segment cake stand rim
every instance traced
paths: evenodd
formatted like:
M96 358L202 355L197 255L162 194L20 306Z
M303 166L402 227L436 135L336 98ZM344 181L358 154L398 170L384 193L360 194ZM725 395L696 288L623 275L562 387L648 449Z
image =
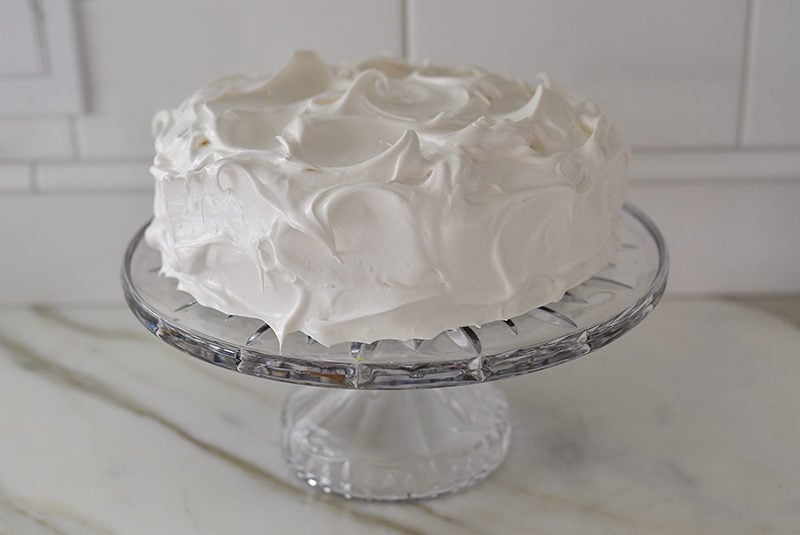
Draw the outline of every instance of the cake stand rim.
M194 357L224 368L244 374L295 384L335 388L379 390L450 387L481 383L514 377L538 371L579 358L609 344L639 324L659 302L666 288L669 269L669 255L663 235L651 218L630 202L625 202L623 208L647 233L654 242L658 258L656 270L647 288L639 299L619 312L597 323L539 343L495 354L466 357L459 356L450 360L437 360L435 364L449 363L465 371L459 378L448 380L425 379L424 372L417 381L412 375L420 375L419 370L426 367L417 361L407 363L375 364L366 359L356 359L351 363L327 360L318 357L286 355L261 352L251 347L219 339L167 318L148 303L137 289L130 272L133 257L152 218L137 231L127 245L121 271L122 287L128 307L145 327L164 342ZM531 353L547 348L563 347L556 358L543 360L534 365L525 365ZM370 375L382 370L409 372L396 377L397 382L377 383L364 377L365 371ZM524 362L519 368L502 369L502 365L516 359ZM258 359L273 361L272 366L258 367ZM310 361L315 370L304 369ZM257 363L256 369L247 364Z

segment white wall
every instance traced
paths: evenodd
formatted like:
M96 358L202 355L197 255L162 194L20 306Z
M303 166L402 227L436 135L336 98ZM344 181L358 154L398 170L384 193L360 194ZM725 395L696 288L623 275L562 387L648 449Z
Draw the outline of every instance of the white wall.
M156 109L175 105L198 85L230 72L267 73L281 66L293 48L314 48L331 62L348 61L383 52L448 63L474 63L517 78L546 70L572 88L597 100L611 114L634 151L632 199L650 212L666 233L673 256L672 292L800 292L800 36L800 2L793 0L610 0L599 2L560 0L469 2L462 0L217 1L207 0L77 0L88 112L78 116L0 117L0 303L39 301L119 301L118 270L124 243L149 214L151 184L147 169L153 151L148 122Z

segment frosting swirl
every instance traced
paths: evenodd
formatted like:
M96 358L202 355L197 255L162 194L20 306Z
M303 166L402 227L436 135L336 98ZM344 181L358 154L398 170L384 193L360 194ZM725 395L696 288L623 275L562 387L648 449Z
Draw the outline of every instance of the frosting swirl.
M540 76L536 84L510 81L479 69L411 65L399 59L375 58L351 68L331 68L310 52L298 52L278 74L267 79L225 78L199 90L176 109L159 112L154 119L156 191L153 222L147 230L146 241L162 253L162 271L200 303L226 313L259 318L269 324L280 339L299 330L326 345L347 341L371 342L380 339L430 338L447 329L508 318L557 299L603 267L615 246L614 223L622 205L629 152L597 107Z

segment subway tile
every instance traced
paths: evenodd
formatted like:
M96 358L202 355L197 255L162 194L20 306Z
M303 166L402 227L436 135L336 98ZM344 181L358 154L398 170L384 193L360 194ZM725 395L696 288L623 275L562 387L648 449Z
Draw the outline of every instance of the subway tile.
M308 0L284 2L278 0L221 2L206 0L169 0L148 2L118 2L90 1L79 4L89 78L90 112L78 119L79 146L83 157L147 157L153 153L150 124L154 111L175 106L199 86L221 76L236 73L255 75L273 72L288 60L293 49L308 48L316 50L327 60L334 63L385 52L398 54L401 50L400 0L345 0L337 2L316 2Z
M800 27L800 2L793 0L756 1L754 13L755 17L753 26L751 64L749 72L747 112L745 120L744 142L748 145L787 145L800 146L800 67L798 31Z
M772 182L672 183L666 182L633 184L628 198L652 217L665 236L671 261L668 291L675 293L757 293L800 292L800 250L797 246L797 237L800 232L800 181Z
M800 179L800 150L754 150L752 151L634 151L630 173L631 178L635 180L669 180L706 180L721 181L740 180Z
M0 159L22 159L35 158L39 159L58 158L71 158L73 154L73 142L68 118L50 117L32 118L2 117L0 121Z
M149 172L151 161L147 159L125 162L90 162L56 163L42 164L38 166L36 177L36 183L39 189L45 192L52 191L91 190L150 190L153 186L153 179Z
M0 164L0 192L18 191L31 190L31 166L28 164Z
M433 62L475 64L511 77L530 78L539 71L547 72L573 90L596 100L613 119L628 142L639 147L730 146L735 145L746 16L746 0L673 0L668 2L631 0L596 2L565 0L470 2L467 7L462 0L440 0L433 2L409 0L410 55L416 59L430 58Z
M124 194L106 195L50 195L0 196L0 241L3 245L3 253L0 257L0 271L3 275L4 284L0 284L0 303L61 302L122 302L119 275L123 252L127 243L137 229L146 222L152 213L151 194Z

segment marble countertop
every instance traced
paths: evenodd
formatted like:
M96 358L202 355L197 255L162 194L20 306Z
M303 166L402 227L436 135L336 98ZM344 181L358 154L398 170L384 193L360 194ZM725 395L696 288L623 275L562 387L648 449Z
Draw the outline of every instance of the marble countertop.
M231 373L178 353L147 333L124 307L7 308L0 310L0 534L308 534L313 533L596 534L751 534L800 532L800 297L772 300L666 299L641 326L617 342L585 358L543 372L501 382L511 404L514 429L509 456L501 468L476 488L434 500L395 504L349 501L305 487L282 463L279 447L279 411L284 398L294 387Z

